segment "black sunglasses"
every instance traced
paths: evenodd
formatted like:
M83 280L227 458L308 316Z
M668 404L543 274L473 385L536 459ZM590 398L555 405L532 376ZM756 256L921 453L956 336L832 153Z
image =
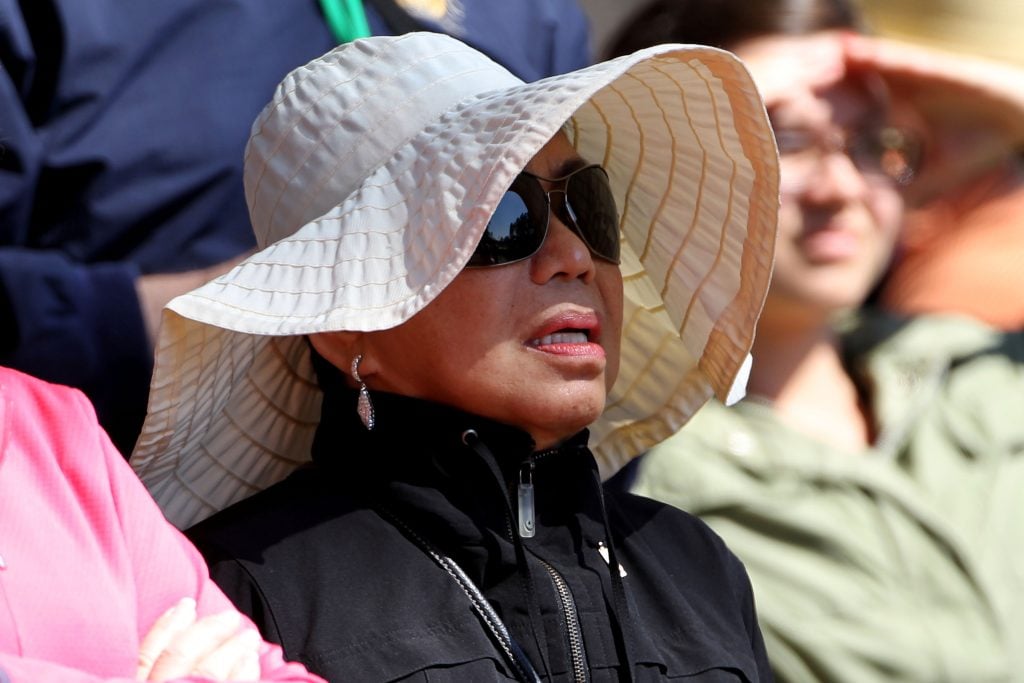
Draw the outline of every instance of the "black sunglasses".
M519 174L498 204L467 266L472 267L498 266L529 258L541 248L547 235L549 216L552 212L584 242L595 256L615 264L619 264L620 250L617 211L606 171L598 165L588 165L557 179L547 179L524 171ZM541 180L561 184L561 188L548 191L541 185Z

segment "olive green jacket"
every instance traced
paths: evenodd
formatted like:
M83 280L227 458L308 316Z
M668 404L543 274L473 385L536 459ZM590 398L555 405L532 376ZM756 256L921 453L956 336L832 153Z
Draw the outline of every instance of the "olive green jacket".
M676 505L707 520L745 564L753 582L760 621L776 676L783 681L1024 681L1024 336L1003 334L959 318L920 318L912 322L865 316L844 337L849 368L872 407L880 437L867 452L840 452L786 427L767 406L750 399L731 407L710 403L681 432L645 456L633 491Z

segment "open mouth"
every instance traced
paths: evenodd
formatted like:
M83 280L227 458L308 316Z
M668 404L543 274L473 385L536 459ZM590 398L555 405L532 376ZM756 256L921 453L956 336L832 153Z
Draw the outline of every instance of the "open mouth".
M584 344L590 341L589 337L590 331L579 329L567 329L560 330L530 341L529 345L535 347L552 345L557 344Z

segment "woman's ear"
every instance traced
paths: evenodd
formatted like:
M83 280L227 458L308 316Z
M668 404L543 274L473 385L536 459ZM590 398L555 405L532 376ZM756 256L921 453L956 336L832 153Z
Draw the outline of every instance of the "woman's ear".
M326 360L343 372L346 376L350 375L351 364L354 358L361 353L363 332L337 331L312 334L308 335L309 340L314 349Z

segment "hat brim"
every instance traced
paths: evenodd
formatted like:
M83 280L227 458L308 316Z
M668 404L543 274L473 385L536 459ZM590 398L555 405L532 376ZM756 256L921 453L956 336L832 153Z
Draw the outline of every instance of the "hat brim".
M575 72L528 84L518 83L460 99L404 144L351 195L211 283L172 302L164 313L146 423L131 461L172 523L185 527L277 481L307 459L321 406L303 335L334 330L375 330L401 325L434 299L463 269L502 194L540 148L564 126L581 156L606 167L621 214L625 311L620 373L602 418L592 429L592 445L606 474L676 431L712 394L724 398L749 350L770 277L778 203L778 170L774 142L762 102L744 66L729 53L707 47L673 45L654 48ZM430 230L406 230L412 220L430 225Z

